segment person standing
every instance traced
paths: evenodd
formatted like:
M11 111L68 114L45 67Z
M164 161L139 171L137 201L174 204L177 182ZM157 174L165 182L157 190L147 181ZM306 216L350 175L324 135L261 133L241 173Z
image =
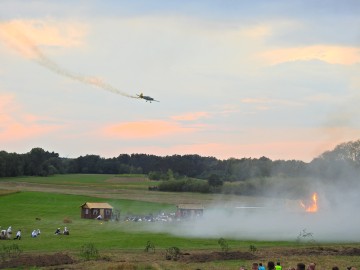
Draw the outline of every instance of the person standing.
M268 270L274 270L275 269L275 265L273 261L269 261L267 265Z
M263 265L260 261L259 265L258 270L265 270L265 266L263 266Z
M314 263L310 263L308 267L308 270L315 270L316 264Z
M275 265L275 270L282 270L282 265L281 267L280 262L277 262L276 267Z
M298 263L297 266L296 270L305 270L306 267L304 263Z

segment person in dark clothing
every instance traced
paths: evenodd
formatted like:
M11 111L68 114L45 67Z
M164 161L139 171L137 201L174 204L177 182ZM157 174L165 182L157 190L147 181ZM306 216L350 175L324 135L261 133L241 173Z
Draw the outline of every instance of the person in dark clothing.
M270 270L274 270L275 268L275 263L273 261L269 261L267 265L267 269Z
M298 263L297 266L296 270L305 270L305 268L306 268L304 263Z

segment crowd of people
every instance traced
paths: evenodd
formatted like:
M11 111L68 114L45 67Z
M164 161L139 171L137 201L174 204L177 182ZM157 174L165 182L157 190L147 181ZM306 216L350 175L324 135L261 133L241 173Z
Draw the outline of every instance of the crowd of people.
M12 226L9 226L8 229L0 231L0 239L5 240L7 240L12 239ZM60 228L57 228L55 232L55 235L59 235L61 234L65 235L69 235L70 233L68 228L66 227L63 228L65 229L61 232ZM34 229L31 233L31 237L34 238L39 237L41 233L40 229ZM13 239L13 240L21 240L22 236L22 232L20 228L16 233Z
M297 263L296 267L289 267L285 269L283 269L283 268L280 262L277 262L276 265L273 261L269 261L266 266L261 263L253 262L251 270L314 270L315 270L316 266L316 263L310 263L306 268L306 266L303 262ZM347 267L347 270L357 270L356 267L350 266L351 267ZM334 266L333 265L332 270L339 270L339 268L338 266ZM246 269L243 265L242 267L241 265L240 270L246 270Z

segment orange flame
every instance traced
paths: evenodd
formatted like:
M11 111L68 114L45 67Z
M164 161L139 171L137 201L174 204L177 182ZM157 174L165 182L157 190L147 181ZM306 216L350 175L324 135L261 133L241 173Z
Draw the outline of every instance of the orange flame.
M317 212L318 210L317 199L318 201L318 196L316 192L314 192L312 196L312 200L310 205L306 206L301 200L300 204L305 210L307 212Z

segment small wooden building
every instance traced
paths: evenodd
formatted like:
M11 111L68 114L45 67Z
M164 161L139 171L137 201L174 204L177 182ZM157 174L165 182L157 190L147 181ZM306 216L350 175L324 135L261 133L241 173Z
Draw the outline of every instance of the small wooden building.
M107 220L111 219L112 215L113 208L110 204L106 203L95 203L87 202L82 205L81 206L81 218L90 219L95 219L101 215L101 219L106 220Z
M177 207L176 217L182 219L191 219L204 216L203 215L204 206L197 204L178 204Z

